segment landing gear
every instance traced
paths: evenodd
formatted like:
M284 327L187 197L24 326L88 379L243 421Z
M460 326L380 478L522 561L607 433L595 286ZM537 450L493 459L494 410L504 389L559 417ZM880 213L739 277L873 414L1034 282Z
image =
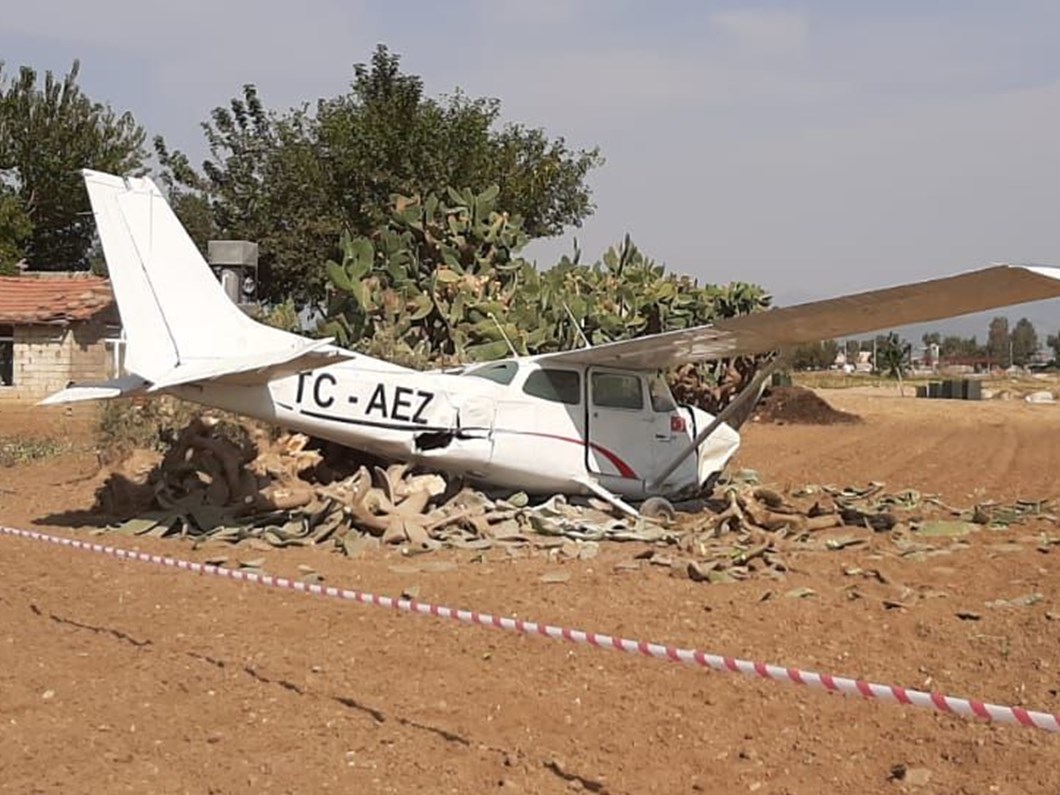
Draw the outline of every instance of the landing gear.
M661 520L661 521L672 522L676 520L676 511L670 501L661 497L651 497L644 501L640 507L640 515L648 519Z

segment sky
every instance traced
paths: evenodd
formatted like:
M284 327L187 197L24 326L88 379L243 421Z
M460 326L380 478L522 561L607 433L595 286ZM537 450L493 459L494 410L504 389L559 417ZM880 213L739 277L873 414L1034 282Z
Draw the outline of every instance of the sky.
M578 231L532 245L528 255L546 266L578 239L586 256L594 258L629 232L641 250L674 270L714 282L741 280L763 284L781 305L949 274L997 262L1060 263L1060 49L1055 46L1060 7L1054 0L933 0L762 2L587 0L418 0L182 1L16 3L0 22L0 56L10 70L22 64L63 72L79 57L82 87L92 98L131 112L148 130L195 157L205 152L199 123L251 81L270 107L284 108L345 91L355 63L368 60L377 42L402 55L403 69L423 76L428 92L499 97L507 120L544 128L576 147L600 146L607 163L590 176L597 210ZM1027 314L1043 333L1060 331L1060 301L1005 312L1014 320ZM988 316L945 327L985 338Z

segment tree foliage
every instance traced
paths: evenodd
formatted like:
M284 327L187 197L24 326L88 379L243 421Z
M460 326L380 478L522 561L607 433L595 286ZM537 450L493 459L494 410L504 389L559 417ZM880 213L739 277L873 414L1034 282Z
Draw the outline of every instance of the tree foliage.
M1026 318L1021 318L1016 324L1011 333L1011 347L1012 363L1019 366L1025 366L1031 362L1033 356L1037 353L1039 345L1038 335L1032 323Z
M992 319L989 326L986 348L986 353L995 365L1011 366L1009 345L1010 341L1009 326L1007 318L1003 316L997 316Z
M940 345L940 359L944 360L961 359L975 359L984 356L984 349L978 344L977 337L973 336L967 338L956 335L948 335L942 338Z
M725 286L700 286L691 280L666 273L665 268L644 256L628 238L592 265L583 264L577 251L550 269L541 271L518 254L527 240L522 217L498 210L499 188L493 186L481 192L449 190L424 197L397 197L388 222L369 236L346 236L342 242L343 258L328 263L327 272L333 289L324 331L357 350L415 367L442 366L497 359L513 351L524 356L584 346L698 325L764 308L770 299L759 287L738 283ZM735 381L727 362L674 375L680 397L700 403L722 400L752 368L746 362L735 365Z
M210 154L199 172L182 152L170 151L161 137L154 144L179 215L200 244L211 236L249 239L260 243L263 296L274 301L292 294L299 302L322 299L326 282L323 263L339 254L335 247L343 231L366 236L387 222L393 195L442 195L450 185L480 192L496 184L500 204L522 218L522 231L531 238L555 235L582 222L593 210L586 175L603 161L597 149L573 150L560 138L549 138L543 130L500 122L500 102L492 98L470 98L460 92L436 98L426 96L421 77L401 72L399 56L379 45L369 64L358 64L348 93L282 112L266 109L252 84L226 106L215 108L204 128Z
M876 355L875 366L877 371L885 374L890 377L901 379L906 373L910 365L912 348L910 343L900 338L896 332L890 332L890 334L878 336L876 340Z
M1054 363L1060 364L1060 332L1056 333L1058 334L1048 335L1047 340L1047 344L1052 350Z
M791 354L790 363L792 368L796 370L817 370L828 369L834 365L839 351L839 344L834 340L826 340L815 343L810 343L796 346Z
M79 62L75 60L69 72L61 79L46 71L41 84L36 71L24 65L15 76L6 75L0 62L0 263L25 258L32 268L41 270L86 268L94 234L88 198L78 171L84 167L125 174L141 170L144 157L144 132L129 113L118 114L108 106L91 101L78 86Z
M33 228L14 187L0 183L0 275L16 275L18 271L17 265L23 258L26 245Z

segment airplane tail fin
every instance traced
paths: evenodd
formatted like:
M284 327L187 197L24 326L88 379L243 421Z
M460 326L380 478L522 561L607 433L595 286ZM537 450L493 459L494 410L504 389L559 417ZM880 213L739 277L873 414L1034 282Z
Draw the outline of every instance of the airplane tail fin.
M85 169L84 176L127 341L125 369L150 383L149 391L200 380L235 380L241 383L260 383L278 373L287 374L331 362L349 354L330 345L330 340L311 340L253 321L230 300L157 186L148 178L124 178Z

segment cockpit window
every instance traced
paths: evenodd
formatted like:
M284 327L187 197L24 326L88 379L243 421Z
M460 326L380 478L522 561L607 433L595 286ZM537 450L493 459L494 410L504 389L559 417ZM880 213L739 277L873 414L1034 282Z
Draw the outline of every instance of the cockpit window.
M528 395L550 401L573 405L579 404L581 400L581 385L579 372L574 371L547 369L540 369L533 372L528 376L523 388L523 392Z
M504 385L509 385L512 381L518 371L518 366L516 362L510 361L491 363L475 367L465 372L464 375L478 377Z

